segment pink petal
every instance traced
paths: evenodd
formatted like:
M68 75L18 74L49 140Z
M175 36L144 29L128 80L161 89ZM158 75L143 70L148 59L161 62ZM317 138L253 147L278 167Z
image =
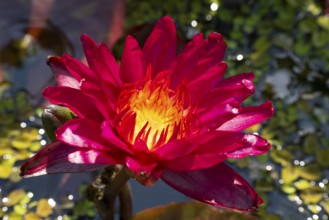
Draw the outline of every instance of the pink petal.
M83 148L90 149L94 149L102 151L113 152L122 152L122 150L116 146L105 140L101 135L101 124L92 121L87 119L82 119L78 118L69 121L62 126L56 130L57 139L62 142L73 146Z
M259 123L268 119L274 114L274 110L271 102L270 101L266 101L265 103L259 106L257 106L242 108L239 113L233 118L227 121L218 127L217 130L238 131L240 131L258 123Z
M164 170L161 177L167 184L176 190L194 199L216 206L244 211L254 211L261 202L262 204L262 199L258 196L251 186L242 177L229 167L223 163L221 163L211 168L198 170L187 172L180 172L169 170Z
M199 154L201 155L195 154L189 155L179 158L168 161L169 160L161 161L161 166L167 168L165 169L170 169L174 171L186 171L184 172L190 171L208 168L213 166L226 160L227 156L223 154L218 154L211 153L207 154Z
M146 71L146 67L143 53L139 46L137 41L133 37L128 35L126 39L126 40L122 57L121 61L120 74L121 78L124 83L132 83L140 80L143 79Z
M129 153L132 153L132 150L128 147L126 143L123 142L120 138L118 133L116 132L108 121L104 121L101 126L101 136L109 142L125 151Z
M252 73L240 73L240 74L233 76L227 78L221 81L217 84L217 87L232 87L236 86L236 85L241 83L242 81L246 79L246 80L253 81L254 77L254 74Z
M47 63L50 67L51 68L56 79L56 80L60 86L64 86L77 89L80 89L79 82L71 73L67 68L63 59L59 57L54 57L54 56L48 58Z
M212 67L206 72L198 77L188 84L187 90L189 91L189 97L187 97L191 100L191 104L194 104L199 102L204 96L204 95L208 93L211 89L223 76L226 70L227 66L227 64L223 62L221 62Z
M104 154L94 153L93 155L91 151L81 151L81 148L72 147L57 141L48 145L43 148L35 155L31 158L25 161L21 168L20 176L25 177L38 176L50 173L87 172L101 169L108 165L109 162L114 162L111 158ZM70 158L77 153L81 156L85 154L84 158L90 157L94 159L92 164L77 163L73 163L75 160L70 161Z
M259 136L251 134L246 134L238 132L220 131L211 131L187 141L176 141L170 142L152 153L153 157L160 161L162 166L172 170L183 171L187 171L199 169L208 168L228 158L239 158L251 155L256 155L265 153L270 149L270 144L264 139Z
M172 85L171 84L172 88L176 88L179 83L184 79L189 79L196 63L202 54L203 53L201 53L204 47L204 41L203 36L200 32L199 34L196 34L190 42L188 42L184 49L178 56L175 61L174 66L174 68L171 81Z
M234 98L234 99L237 103L241 103L252 94L254 93L254 86L252 82L246 79L244 79L241 83L235 86L229 87L219 87L212 90L207 94L205 96L201 103L200 102L199 108L203 109L204 108L208 108L219 103L225 102L230 99Z
M143 52L145 57L146 67L150 64L152 65L153 75L168 69L173 61L176 55L177 39L176 34L176 30L174 22L172 18L166 16L158 21L153 30L146 41L143 48Z
M103 43L99 46L99 51L100 55L103 59L104 64L106 67L109 73L111 73L111 76L113 81L116 86L121 87L122 84L121 79L119 73L119 68L118 64L115 59L108 47Z
M121 82L118 72L119 68L115 60L115 59L109 50L106 45L102 44L99 47L88 35L84 34L82 35L81 36L81 40L86 58L91 69L95 71L98 76L99 80L104 81L106 81L118 87L120 87L122 83Z
M61 86L51 86L53 87L48 87L43 91L43 95L53 104L58 105L63 105L71 110L81 118L88 118L97 121L102 121L103 117L102 115L95 106L93 100L89 97L79 90L73 88Z
M224 58L226 47L226 45L223 39L222 35L221 35L217 33L211 33L205 41L204 48L200 57L193 69L193 72L190 73L192 79L199 77L201 75L206 72L210 68L215 65Z
M94 71L89 68L79 60L74 58L67 54L63 54L62 58L65 63L67 68L72 75L80 82L82 81L80 80L86 81L84 80L91 82L96 83L98 79L96 73L94 73Z
M203 133L209 131L214 130L220 126L238 115L240 111L240 105L236 101L231 99L232 100L227 100L227 102L217 104L201 111L196 114L196 119L195 119L199 125L195 125L200 127L200 133Z

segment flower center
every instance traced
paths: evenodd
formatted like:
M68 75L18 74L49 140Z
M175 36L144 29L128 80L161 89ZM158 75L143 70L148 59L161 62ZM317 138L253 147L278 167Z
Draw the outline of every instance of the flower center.
M145 141L149 150L154 149L168 142L172 138L183 138L186 134L186 128L188 109L184 109L184 94L183 89L179 89L174 93L169 87L170 81L163 73L160 77L159 74L155 79L146 81L146 83L138 89L136 85L130 87L124 88L121 93L117 104L118 108L118 114L122 116L119 125L119 134L133 145L137 139Z

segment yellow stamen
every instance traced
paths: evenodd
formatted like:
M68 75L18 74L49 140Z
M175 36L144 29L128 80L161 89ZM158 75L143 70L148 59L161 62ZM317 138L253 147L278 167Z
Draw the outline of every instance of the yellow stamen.
M159 146L168 142L173 135L176 135L180 137L184 136L186 132L186 117L189 110L184 109L184 96L182 90L175 92L171 91L169 87L169 80L163 76L159 76L155 78L157 79L149 80L138 90L136 86L123 89L119 97L118 105L118 113L124 112L118 127L124 128L126 129L120 129L119 133L126 138L129 143L134 144L137 137L145 141L149 150L155 149ZM127 126L129 116L131 116L135 116L135 125L132 129L128 124Z

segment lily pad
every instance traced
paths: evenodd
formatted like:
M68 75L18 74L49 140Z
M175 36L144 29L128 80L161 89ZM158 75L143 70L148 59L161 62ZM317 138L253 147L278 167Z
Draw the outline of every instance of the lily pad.
M26 196L26 192L25 191L21 189L19 189L12 191L7 197L8 201L4 204L7 206L13 206L17 204Z
M301 198L305 204L312 204L320 202L323 197L324 192L322 191L324 190L319 187L313 187L302 191L300 195Z
M204 220L215 220L219 219L234 220L257 220L261 218L251 215L241 213L225 211L226 210L217 209L201 203L195 202L188 202L186 203L172 203L167 205L149 209L140 212L133 216L132 220L166 220L170 219L181 220L189 220L193 219Z
M323 176L323 168L318 164L317 163L313 163L313 164L306 165L305 167L298 167L298 171L301 177L306 179L309 180L317 181L318 180Z
M297 168L294 166L288 166L283 168L282 167L281 173L281 177L283 180L285 184L287 184L291 183L296 180L299 176L299 172Z
M37 204L36 212L38 215L39 216L44 218L47 217L53 213L52 207L49 204L47 199L43 198L44 199L40 199Z

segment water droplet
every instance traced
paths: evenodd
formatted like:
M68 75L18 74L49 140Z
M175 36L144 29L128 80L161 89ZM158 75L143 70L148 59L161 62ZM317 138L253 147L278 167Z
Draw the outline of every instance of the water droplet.
M318 220L319 218L319 216L315 214L312 216L314 220Z
M212 3L210 6L210 9L213 11L217 11L219 7L220 6L216 3Z
M71 200L73 200L74 196L70 194L69 196L68 194L68 199Z
M41 140L40 143L42 146L46 145L47 144L46 140Z
M51 207L55 207L56 206L56 202L53 198L49 198L48 201L48 203Z
M195 27L199 24L198 23L196 20L192 20L191 22L191 26L194 27Z
M31 192L28 192L27 195L30 199L31 198L35 195Z
M267 171L271 171L273 168L272 166L268 165L267 164L266 169Z
M205 19L208 21L211 21L213 17L211 16L213 15L208 14Z
M300 162L298 160L294 160L293 164L294 162L294 165L297 165L295 166L299 165Z
M7 208L6 206L2 208L3 213L4 212L7 212L8 210L8 206Z
M45 134L45 130L41 128L40 130L39 128L39 134L41 135Z
M233 114L238 114L239 113L239 109L237 108L233 108L232 111Z
M28 125L24 122L21 122L20 125L21 128L26 128L27 126Z
M236 57L237 60L239 61L243 60L244 56L242 54L238 54Z

